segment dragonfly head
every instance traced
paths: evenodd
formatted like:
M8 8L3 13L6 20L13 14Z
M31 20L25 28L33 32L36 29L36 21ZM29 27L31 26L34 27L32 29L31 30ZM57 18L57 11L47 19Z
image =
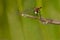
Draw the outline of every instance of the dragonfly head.
M38 14L39 10L43 7L38 7L40 8L35 8L34 11L35 14Z

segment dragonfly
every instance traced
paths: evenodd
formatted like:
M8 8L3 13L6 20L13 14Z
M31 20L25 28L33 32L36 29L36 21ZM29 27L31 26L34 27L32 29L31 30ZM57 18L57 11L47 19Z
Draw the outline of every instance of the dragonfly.
M25 9L21 12L20 13L22 16L27 17L36 18L34 17L38 18L36 17L41 17L40 9L43 7L35 7L37 8L34 8L30 9L32 8L26 9Z

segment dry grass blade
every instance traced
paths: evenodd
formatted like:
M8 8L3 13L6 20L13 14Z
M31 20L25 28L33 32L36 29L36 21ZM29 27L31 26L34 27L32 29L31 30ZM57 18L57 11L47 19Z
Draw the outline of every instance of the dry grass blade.
M60 21L51 19L46 19L42 17L39 17L26 14L21 14L22 16L30 18L37 19L40 21L44 24L49 24L47 23L52 24L60 24Z

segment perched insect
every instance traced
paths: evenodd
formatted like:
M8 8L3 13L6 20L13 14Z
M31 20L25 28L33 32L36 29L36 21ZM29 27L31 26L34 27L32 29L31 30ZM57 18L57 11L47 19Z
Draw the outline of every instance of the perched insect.
M36 8L32 8L22 9L24 10L20 13L24 14L27 14L35 16L38 16L41 8L43 7L37 7Z
M32 9L27 9L22 12L22 16L26 17L35 18L41 18L40 10L42 7L37 8L39 7L37 7ZM40 15L40 16L39 17L39 15Z

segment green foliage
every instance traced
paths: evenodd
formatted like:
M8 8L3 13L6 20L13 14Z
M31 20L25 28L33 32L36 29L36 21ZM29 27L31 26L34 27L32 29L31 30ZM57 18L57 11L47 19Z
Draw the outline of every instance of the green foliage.
M0 40L60 40L60 25L48 24L41 24L43 23L38 21L40 20L36 19L35 19L23 17L20 15L23 10L30 8L31 9L35 7L39 7L42 6L42 10L41 13L43 17L53 19L60 20L60 1L58 0L0 0Z

